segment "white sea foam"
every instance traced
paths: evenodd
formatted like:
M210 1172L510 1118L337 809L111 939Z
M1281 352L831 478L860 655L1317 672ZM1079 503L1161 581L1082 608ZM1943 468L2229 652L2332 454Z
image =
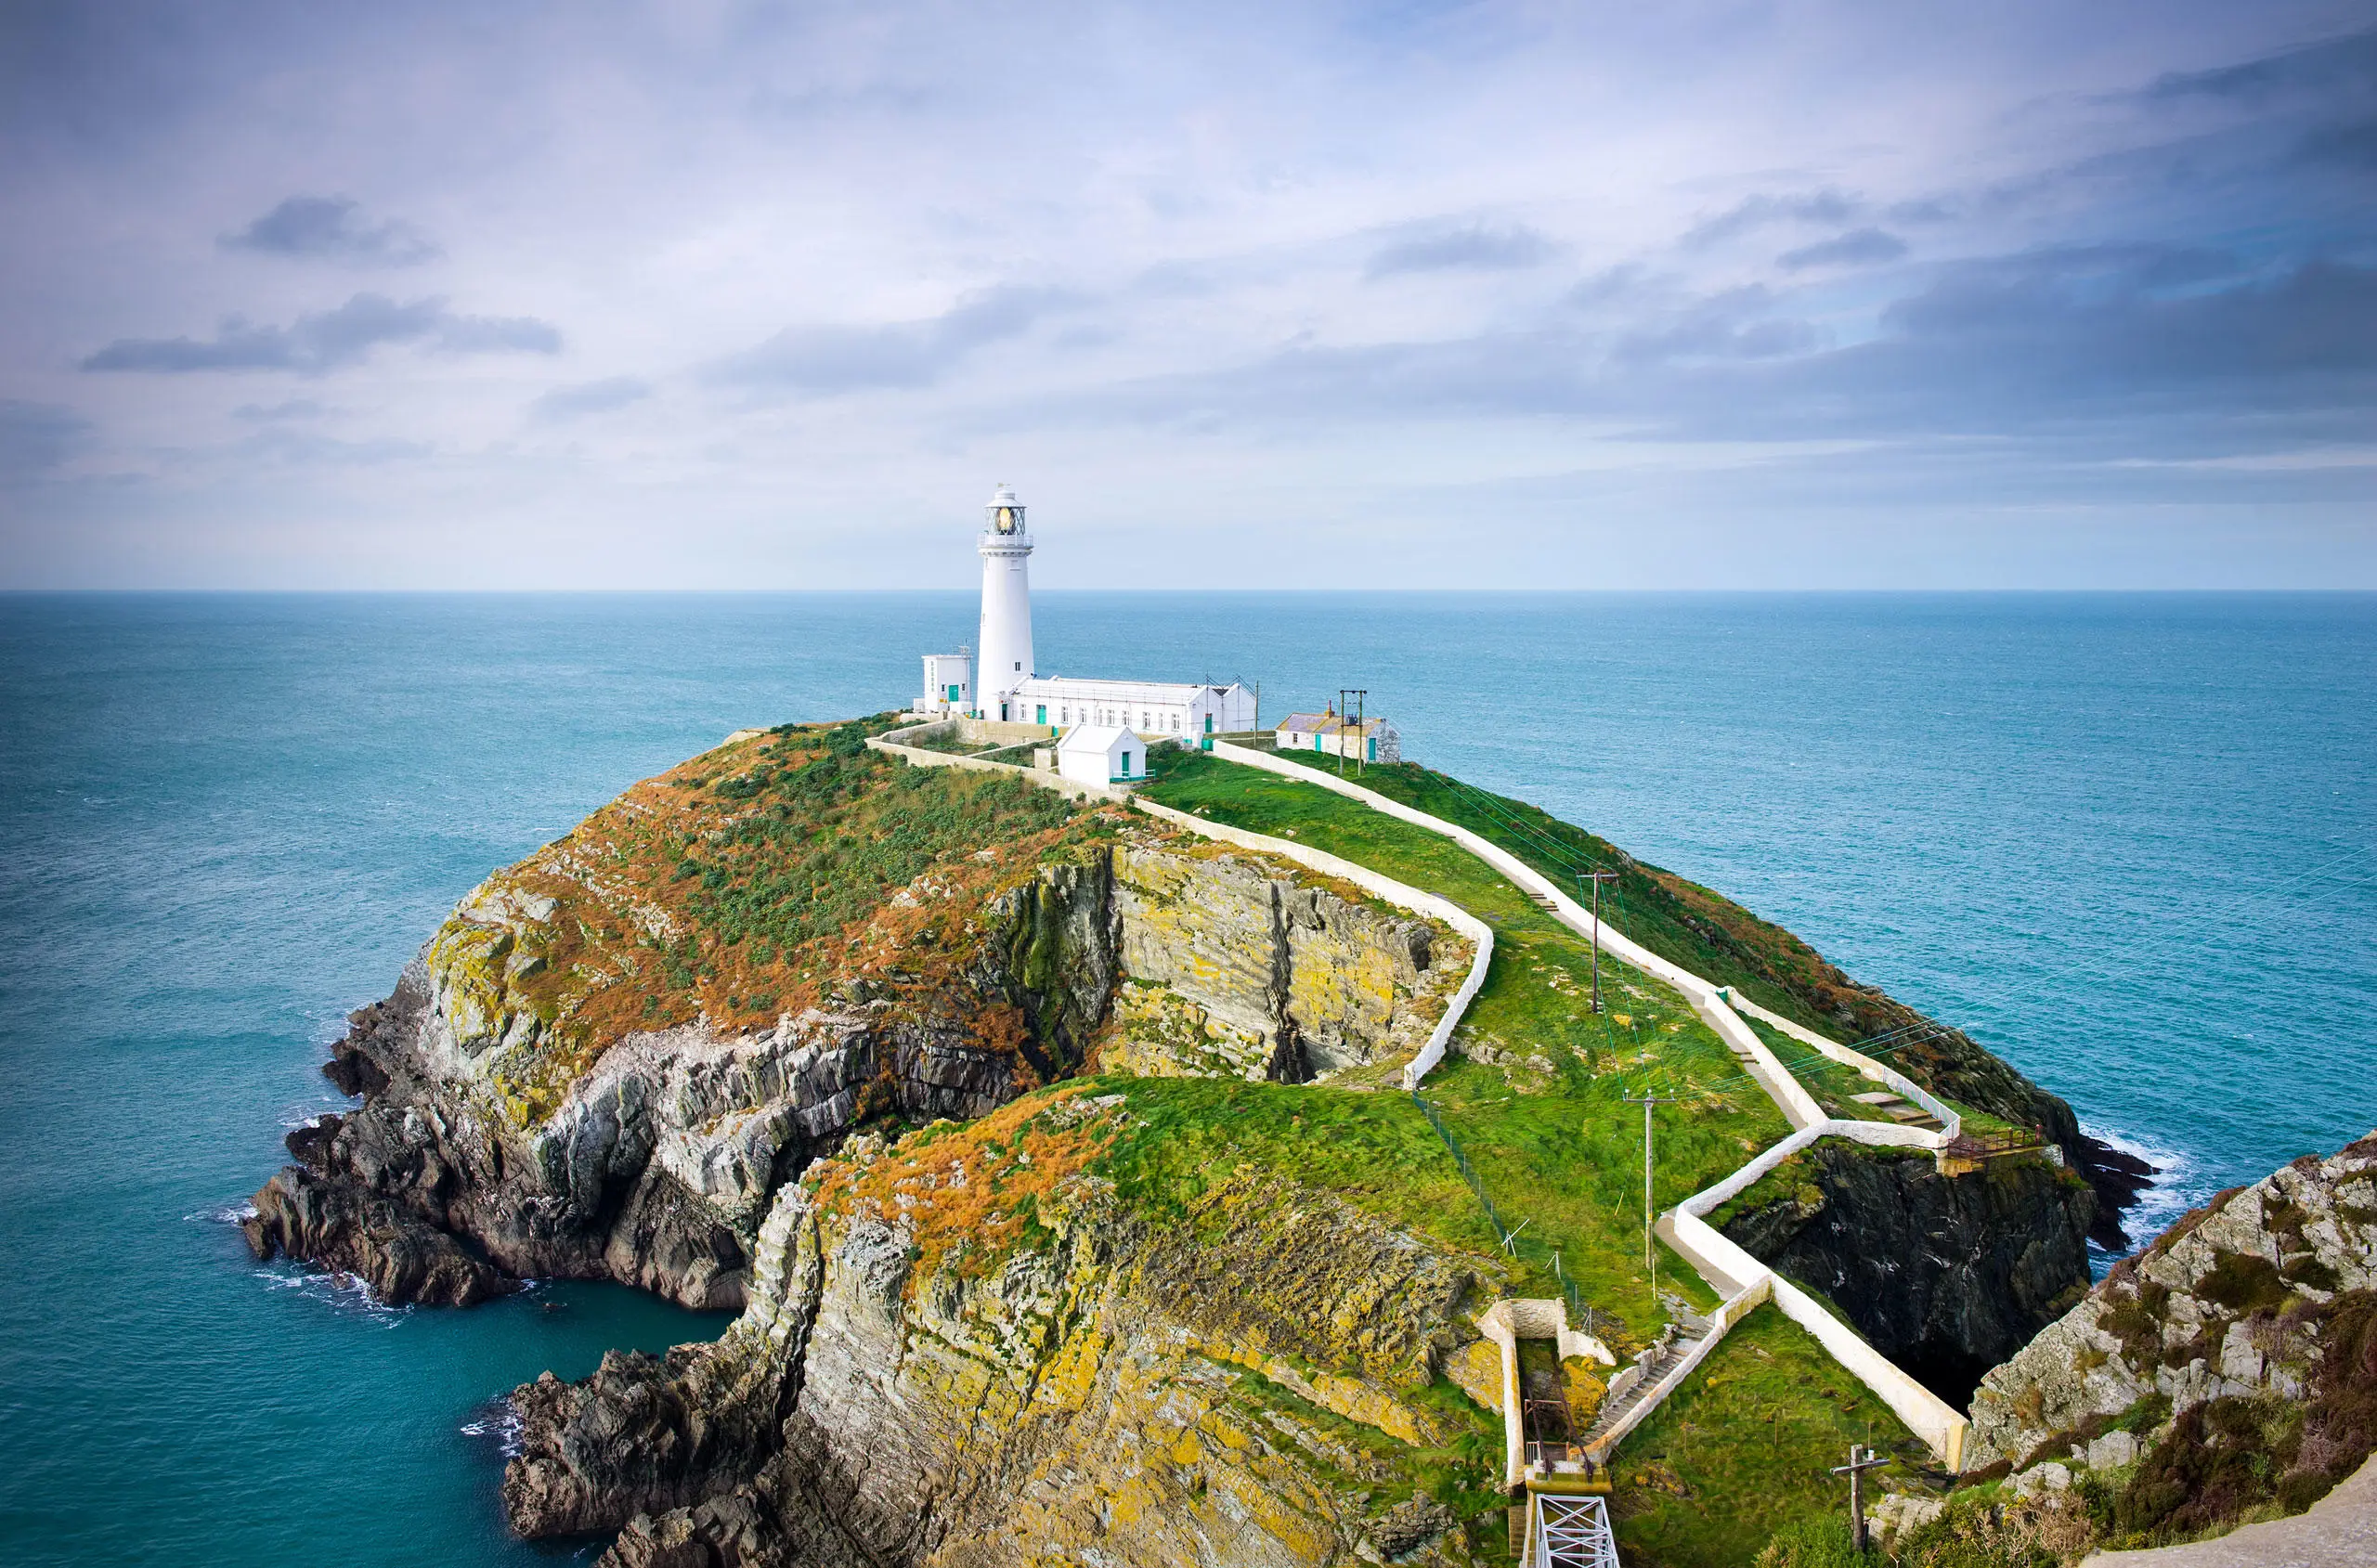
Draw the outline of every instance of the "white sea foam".
M294 1267L266 1266L251 1272L272 1289L295 1291L320 1302L343 1315L351 1315L392 1329L412 1315L413 1306L390 1304L374 1296L361 1277L342 1272L326 1272Z
M192 1212L182 1216L187 1223L236 1225L254 1216L257 1212L252 1201L242 1200L236 1203L222 1205Z
M2186 1154L2128 1134L2112 1128L2083 1121L2080 1127L2086 1135L2154 1166L2155 1173L2139 1194L2137 1202L2119 1216L2124 1231L2132 1240L2133 1250L2143 1248L2189 1210L2206 1200L2215 1189L2209 1186L2198 1161ZM2099 1276L2118 1255L2091 1247Z
M518 1411L505 1398L489 1402L473 1419L462 1424L459 1430L464 1435L482 1441L492 1442L505 1459L517 1458L523 1450L523 1420Z

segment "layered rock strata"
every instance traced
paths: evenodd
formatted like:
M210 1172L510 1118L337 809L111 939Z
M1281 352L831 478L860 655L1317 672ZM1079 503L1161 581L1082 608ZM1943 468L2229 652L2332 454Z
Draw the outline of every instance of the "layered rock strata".
M721 1341L655 1358L614 1356L586 1383L541 1380L516 1392L524 1451L508 1470L503 1497L515 1527L531 1536L624 1527L607 1564L997 1564L1036 1562L1321 1564L1363 1560L1466 1561L1469 1549L1444 1510L1411 1493L1415 1461L1465 1432L1489 1432L1483 1411L1461 1416L1426 1392L1443 1363L1476 1336L1466 1316L1495 1286L1494 1265L1369 1217L1336 1198L1268 1175L1224 1183L1162 1225L1117 1200L1098 1152L1132 1130L1120 1100L1061 1090L1001 1112L979 1134L888 1149L867 1137L781 1195L764 1228L751 1304ZM1029 1201L1038 1235L1012 1247L937 1233L930 1214L889 1200L933 1160L932 1173ZM1001 1150L1037 1150L1028 1168Z
M865 1117L973 1119L1107 1051L1111 1069L1158 1072L1213 1071L1290 1080L1409 1054L1431 1030L1468 956L1455 935L1256 854L1216 851L1119 816L1100 838L1059 834L978 850L921 875L850 929L812 1002L765 1025L697 1017L601 1039L572 1016L601 1017L607 986L665 989L679 949L621 945L615 974L555 976L555 955L583 949L581 933L685 923L593 870L593 857L566 839L474 890L407 969L390 999L357 1012L325 1073L363 1103L291 1134L292 1163L258 1192L246 1233L260 1257L280 1252L363 1277L383 1299L467 1305L532 1276L614 1277L700 1309L741 1308L760 1225L780 1186Z

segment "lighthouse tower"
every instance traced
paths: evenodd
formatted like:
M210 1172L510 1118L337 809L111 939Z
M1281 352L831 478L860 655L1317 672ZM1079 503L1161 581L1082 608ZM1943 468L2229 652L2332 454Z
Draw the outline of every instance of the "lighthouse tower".
M1022 719L1020 712L1010 714L1017 689L1034 675L1027 560L1034 548L1025 524L1025 509L1003 483L986 507L986 524L977 546L983 566L976 691L981 716L986 719Z

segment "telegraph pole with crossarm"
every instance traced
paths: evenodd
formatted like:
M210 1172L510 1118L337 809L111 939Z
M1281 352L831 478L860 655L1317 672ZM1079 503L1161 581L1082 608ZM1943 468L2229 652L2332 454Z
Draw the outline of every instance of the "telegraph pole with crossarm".
M1580 883L1591 883L1591 1011L1597 1015L1603 1011L1598 980L1599 930L1598 914L1598 901L1599 887L1604 880L1614 880L1619 874L1609 870L1598 870L1588 873L1578 873Z
M1862 1475L1864 1471L1890 1463L1869 1447L1861 1450L1852 1444L1848 1465L1833 1468L1832 1473L1849 1475L1851 1486L1851 1534L1855 1549L1861 1555L1867 1550L1867 1530L1862 1504Z

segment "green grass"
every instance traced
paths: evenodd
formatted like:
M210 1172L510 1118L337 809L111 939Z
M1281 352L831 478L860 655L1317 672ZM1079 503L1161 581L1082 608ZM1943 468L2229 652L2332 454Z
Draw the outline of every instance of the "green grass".
M1744 1020L1826 1112L1836 1119L1893 1122L1881 1108L1857 1101L1854 1096L1886 1088L1853 1069L1819 1054L1803 1043L1754 1017L1744 1017Z
M1797 1522L1846 1511L1847 1482L1829 1473L1853 1444L1869 1445L1898 1461L1868 1474L1869 1494L1881 1477L1909 1479L1928 1463L1928 1450L1884 1405L1827 1354L1814 1339L1769 1304L1759 1308L1736 1327L1689 1381L1621 1445L1613 1459L1619 1545L1630 1568L1737 1568L1751 1562L1774 1531Z
M1650 1089L1679 1100L1657 1110L1656 1205L1663 1210L1722 1176L1789 1131L1780 1113L1677 992L1603 956L1604 1016L1590 1011L1591 952L1585 940L1538 908L1515 887L1451 841L1311 785L1197 753L1159 753L1148 794L1163 804L1323 849L1447 898L1487 922L1497 936L1494 959L1448 1057L1424 1085L1508 1225L1524 1223L1522 1290L1556 1294L1552 1257L1597 1310L1616 1314L1641 1335L1661 1321L1642 1254L1642 1116L1623 1096ZM1696 1276L1662 1248L1657 1282L1705 1308L1715 1301Z
M1603 888L1603 912L1611 923L1650 950L1719 984L1731 985L1771 1010L1847 1044L1887 1036L1876 1050L1932 1092L1983 1109L1994 1119L2033 1126L2041 1120L2044 1092L1960 1032L1944 1029L1877 989L1859 984L1791 933L1685 877L1634 859L1617 846L1524 801L1499 797L1414 763L1370 765L1355 782L1374 792L1470 829L1574 892L1578 872L1600 868L1617 873ZM1335 772L1334 759L1313 753L1281 752L1274 754L1317 771Z

